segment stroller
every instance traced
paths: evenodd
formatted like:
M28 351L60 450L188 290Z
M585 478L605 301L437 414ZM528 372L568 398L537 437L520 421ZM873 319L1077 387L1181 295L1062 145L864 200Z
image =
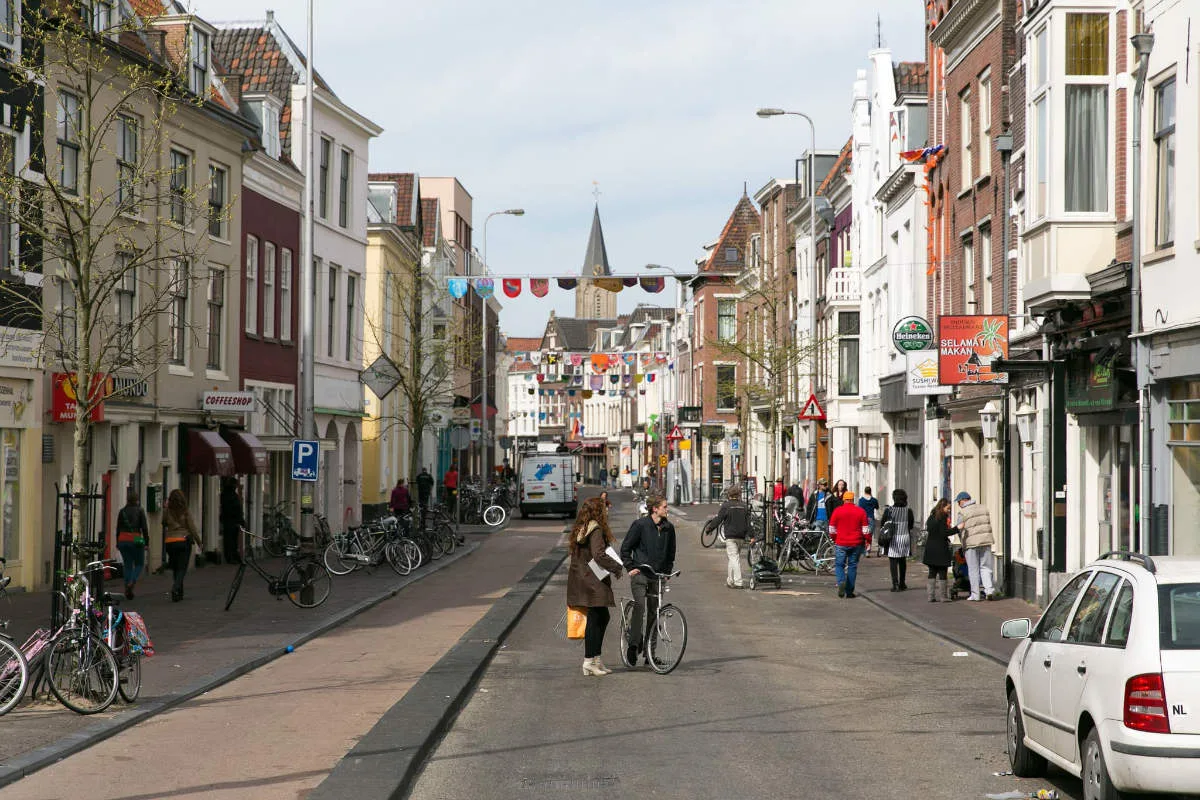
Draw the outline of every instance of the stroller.
M752 590L761 585L771 586L776 589L780 589L782 584L779 566L775 561L763 555L752 567L748 586Z
M971 590L969 574L964 551L961 546L955 549L951 571L949 594L951 600L958 600L960 593L969 597Z

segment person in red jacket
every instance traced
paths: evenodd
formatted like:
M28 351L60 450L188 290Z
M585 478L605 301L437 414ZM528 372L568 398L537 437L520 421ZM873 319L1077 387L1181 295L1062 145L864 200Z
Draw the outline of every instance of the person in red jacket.
M835 546L835 574L838 586L838 597L852 598L856 596L854 591L857 573L858 561L864 549L870 545L869 522L866 514L863 509L854 503L854 492L846 491L842 497L843 503L834 510L829 521L829 532Z

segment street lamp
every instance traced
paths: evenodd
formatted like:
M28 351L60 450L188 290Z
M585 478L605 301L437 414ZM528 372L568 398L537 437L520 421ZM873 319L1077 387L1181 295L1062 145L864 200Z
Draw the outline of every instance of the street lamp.
M1015 412L1017 420L1018 434L1021 440L1024 444L1032 446L1034 442L1034 435L1036 423L1037 410L1026 401L1019 406Z
M1138 440L1140 452L1140 472L1137 504L1141 511L1138 522L1139 551L1149 553L1150 526L1152 503L1152 463L1153 451L1151 441L1150 393L1147 375L1148 349L1145 338L1140 337L1143 331L1142 310L1142 228L1144 223L1142 211L1142 122L1144 91L1154 39L1153 33L1143 32L1131 36L1130 40L1138 56L1133 107L1132 164L1132 261L1130 277L1131 301L1131 333L1135 338L1133 346L1133 367L1137 379L1138 419Z
M1000 418L1000 408L994 400L989 400L979 413L984 439L991 441L995 441L999 438Z
M644 266L649 270L660 270L670 272L677 279L677 292L676 311L667 327L666 333L668 346L670 353L668 357L672 363L677 361L676 337L672 335L673 323L684 303L684 291L683 286L686 276L682 276L673 268L658 264L649 263ZM670 454L671 446L666 439L665 410L665 380L664 385L659 391L660 403L659 426L659 443L664 453ZM677 385L678 363L675 369L667 369L671 385L671 394L676 407L675 418L677 422L679 403ZM675 465L676 481L682 485L681 465L678 461ZM664 469L661 483L663 490L667 489L667 476ZM675 506L679 504L681 492L677 489L674 493Z
M487 385L488 373L487 361L488 355L487 311L488 299L482 298L482 356L481 369L482 379L481 402L481 442L480 455L481 477L486 487L488 473L491 467L486 464L486 455L488 451L488 425L487 421L488 401L488 389ZM485 219L483 230L483 245L482 271L485 276L488 268L487 259L487 225L491 218L498 215L523 216L526 212L521 208L515 208L489 213Z

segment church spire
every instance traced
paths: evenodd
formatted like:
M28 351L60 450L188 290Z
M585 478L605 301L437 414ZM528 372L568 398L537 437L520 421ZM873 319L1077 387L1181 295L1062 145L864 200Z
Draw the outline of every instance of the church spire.
M580 274L587 277L598 276L607 276L612 274L608 261L602 228L597 204L594 210L594 214L584 264Z

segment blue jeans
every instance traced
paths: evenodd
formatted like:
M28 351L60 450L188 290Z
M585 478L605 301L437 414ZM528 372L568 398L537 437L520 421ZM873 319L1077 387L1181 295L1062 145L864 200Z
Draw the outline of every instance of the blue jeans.
M125 584L134 584L138 579L145 564L145 549L143 545L132 544L118 544L118 549L121 554L123 562L123 576Z
M845 590L848 594L854 591L857 573L857 566L863 547L859 546L848 547L842 546L835 546L835 577L839 586L844 585Z

